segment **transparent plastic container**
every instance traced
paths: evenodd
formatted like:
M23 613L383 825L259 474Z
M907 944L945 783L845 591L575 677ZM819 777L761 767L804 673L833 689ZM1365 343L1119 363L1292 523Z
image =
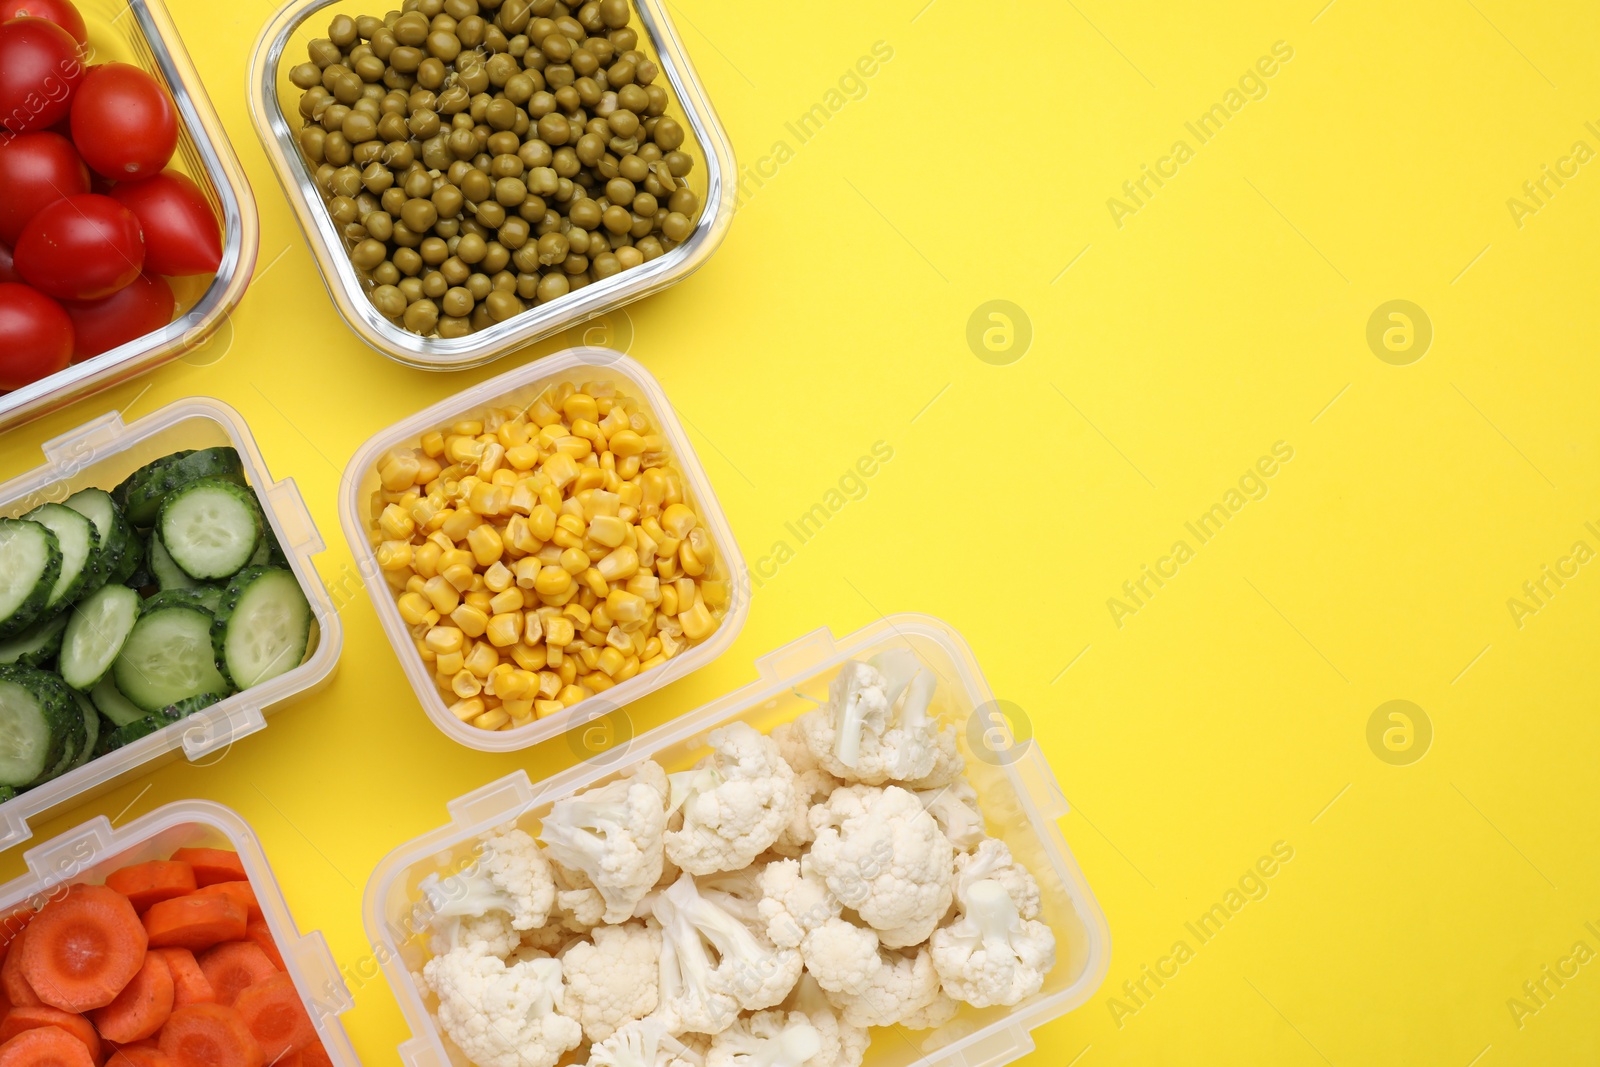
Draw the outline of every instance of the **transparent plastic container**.
M657 380L637 362L612 349L581 347L563 351L470 388L376 434L358 450L342 478L341 521L364 584L374 604L380 622L427 715L446 735L477 750L502 752L523 749L598 718L711 662L730 647L745 623L749 605L749 583L744 561L706 474ZM449 710L399 613L395 593L376 562L372 502L380 488L376 460L391 448L416 448L421 435L479 415L491 407L528 405L545 389L564 380L577 384L593 381L612 382L622 394L636 399L670 443L673 466L682 474L689 501L713 539L717 556L708 576L730 579L731 599L716 631L708 639L660 665L558 713L511 730L485 730L460 721Z
M1042 918L1056 933L1058 958L1041 991L1012 1008L975 1009L967 1005L945 1026L924 1031L873 1031L864 1067L999 1067L1034 1050L1030 1031L1086 1002L1105 979L1110 960L1108 923L1056 823L1068 806L1042 753L1028 738L1013 738L966 643L954 629L932 617L908 614L888 617L838 642L823 628L756 660L758 680L536 785L520 770L446 804L451 823L398 847L381 861L368 882L364 903L365 926L413 1036L397 1048L405 1067L470 1067L468 1061L443 1039L434 1016L436 999L415 977L431 954L418 884L428 875L453 873L473 856L475 839L487 830L513 821L532 834L554 801L628 774L642 759L654 759L670 772L686 769L708 752L707 733L736 719L765 732L817 706L808 696L826 701L828 683L843 663L894 647L910 649L939 679L932 711L941 722L955 727L971 784L976 788L989 834L1000 839L1037 878L1042 892Z
M669 17L665 0L631 0L640 49L655 60L673 98L666 114L681 122L686 132L685 148L697 161L686 181L703 203L696 230L688 241L658 258L523 313L483 331L453 339L418 336L381 315L367 297L372 284L358 273L295 139L302 122L297 108L300 91L289 81L289 70L306 59L308 42L326 34L329 21L337 14L379 16L399 5L383 0L292 0L271 19L258 38L251 61L249 106L258 135L306 236L326 286L338 310L359 337L377 351L405 365L430 370L457 370L478 366L672 285L702 265L724 238L735 211L737 175L732 147Z
M281 676L234 695L124 747L112 751L0 805L0 852L31 837L30 820L41 820L97 796L177 758L179 751L191 761L215 762L234 743L266 726L264 717L286 703L314 692L330 680L342 646L342 625L311 560L326 547L292 479L274 482L246 424L235 410L212 398L192 398L166 406L128 425L115 410L42 445L46 463L0 486L0 517L16 517L44 503L59 502L81 488L97 487L109 490L142 465L179 450L232 445L240 455L247 476L313 610L313 647L303 663Z
M178 146L170 166L196 181L222 225L222 261L215 276L170 279L177 301L177 318L163 328L0 397L0 432L50 413L93 394L116 385L191 351L210 338L243 296L256 262L259 235L256 210L249 184L162 0L73 0L87 22L92 63L113 61L134 64L151 73L170 90L181 120Z
M23 856L30 872L0 887L0 924L24 911L35 911L44 906L62 886L82 883L101 884L109 873L130 864L166 858L182 847L209 847L233 850L238 854L265 919L321 1041L335 1064L357 1067L360 1063L338 1017L354 1005L321 932L300 933L254 832L240 815L225 806L206 801L190 800L167 804L114 830L105 816L97 816L72 830L26 851Z

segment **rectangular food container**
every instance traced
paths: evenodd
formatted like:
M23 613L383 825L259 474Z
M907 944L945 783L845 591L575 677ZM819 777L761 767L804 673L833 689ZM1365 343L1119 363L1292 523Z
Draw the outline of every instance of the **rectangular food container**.
M86 63L123 62L137 65L156 77L171 93L181 119L178 147L170 165L196 181L222 225L222 262L212 278L172 279L179 315L165 327L12 392L0 394L0 432L42 416L179 357L208 340L242 298L257 258L258 219L249 184L162 0L74 0L88 27L90 52Z
M166 858L182 847L214 847L237 852L271 933L321 1041L335 1064L357 1067L360 1063L338 1017L354 1005L321 932L300 933L254 832L240 815L226 807L209 801L189 800L165 805L114 830L105 816L97 816L72 830L24 852L29 873L0 886L0 922L44 906L62 886L83 883L101 884L109 873L129 864Z
M31 837L30 820L46 818L176 759L179 749L192 762L215 762L235 742L265 726L265 716L287 702L320 689L331 677L343 643L341 622L311 561L325 546L292 479L274 482L243 418L229 406L211 398L192 398L166 406L128 425L115 410L41 446L47 462L30 472L0 486L0 517L17 517L45 503L60 502L77 490L93 486L109 489L144 464L179 450L231 445L238 451L248 479L312 608L314 649L303 664L276 678L230 697L0 804L0 852Z
M382 316L367 298L368 283L359 276L295 138L301 122L296 104L299 92L288 79L289 70L305 59L308 42L325 35L329 20L337 14L381 16L395 4L385 0L292 0L274 16L259 36L251 61L250 106L255 128L311 248L331 298L350 327L369 346L404 365L431 370L458 370L482 365L521 347L668 287L700 267L721 242L733 218L737 179L732 147L672 24L665 0L631 0L641 35L640 50L653 57L670 87L672 101L667 113L686 127L685 149L698 156L688 181L703 203L695 232L688 241L656 259L529 310L491 328L460 338L421 337Z
M823 628L756 660L758 680L648 733L632 738L624 711L612 725L617 744L579 765L534 786L521 770L448 803L451 823L398 847L381 861L368 882L364 904L365 927L414 1036L397 1049L406 1067L470 1067L456 1050L447 1049L433 1015L434 997L415 977L429 956L426 920L418 884L427 875L454 873L473 855L475 838L490 829L512 821L532 833L554 801L625 775L644 759L654 759L670 773L688 768L708 752L707 734L718 726L738 719L766 732L827 700L827 684L845 661L906 647L935 672L938 686L931 712L954 729L991 836L1001 839L1038 880L1042 894L1042 918L1056 933L1059 960L1039 993L1012 1008L976 1009L965 1005L951 1022L930 1031L875 1032L864 1067L999 1067L1034 1050L1030 1031L1086 1002L1103 981L1109 965L1110 937L1107 921L1056 823L1068 806L1041 751L1001 713L969 647L955 630L933 617L909 614L888 617L838 642Z
M583 347L565 350L472 387L376 434L357 451L342 479L341 520L358 569L385 632L426 713L443 732L470 748L500 752L524 749L612 711L711 662L730 647L745 623L749 605L749 583L744 561L705 472L660 385L639 363L612 349ZM419 656L408 626L400 616L395 595L376 560L372 500L380 488L376 463L390 448L414 449L424 433L445 428L463 418L475 418L491 407L526 406L548 387L559 382L583 383L592 381L613 382L620 392L637 400L670 442L673 463L683 476L689 501L712 536L717 559L708 574L730 580L732 596L716 633L664 663L558 713L511 730L485 730L460 721L449 710L434 684L432 672Z

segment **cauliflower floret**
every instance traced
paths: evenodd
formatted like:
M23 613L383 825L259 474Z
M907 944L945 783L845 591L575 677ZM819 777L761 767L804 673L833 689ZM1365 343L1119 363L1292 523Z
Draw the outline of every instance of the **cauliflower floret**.
M814 1062L814 1067L860 1067L871 1039L866 1028L847 1024L843 1022L819 985L810 976L804 976L781 1006L783 1011L804 1013L821 1036L822 1049Z
M907 1019L916 1020L937 1002L940 992L940 978L926 946L920 946L912 953L890 950L881 950L882 964L864 990L855 996L828 992L826 998L840 1010L842 1023L852 1026L865 1027L898 1025Z
M657 763L646 760L628 777L556 802L544 819L540 836L554 861L573 872L581 872L590 884L570 889L580 896L560 899L560 906L584 923L593 909L593 899L583 902L581 890L591 888L604 900L603 921L611 923L625 922L661 876L668 785L665 773Z
M822 1037L807 1015L797 1012L764 1011L741 1019L715 1037L706 1060L706 1067L820 1067L823 1044Z
M852 787L837 789L827 802L813 807L810 818L817 837L803 864L823 878L830 892L876 931L885 947L903 947L924 943L951 905L954 848L913 794L894 785L884 788Z
M975 788L964 777L957 777L944 787L915 792L927 812L934 817L941 830L957 849L963 852L970 851L985 839L985 823L981 813Z
M903 1029L912 1030L933 1029L942 1026L958 1013L960 1005L941 990L931 1003L923 1008L909 1014L902 1018L898 1024Z
M657 1006L661 934L653 925L634 922L621 925L597 927L592 934L592 941L580 940L567 947L562 957L566 1012L580 1021L589 1042L604 1041L627 1022L648 1016Z
M682 870L699 875L745 868L776 841L792 815L795 801L794 771L779 757L777 744L743 722L734 722L711 732L708 739L714 751L693 770L672 776L673 808L682 807L682 828L665 834L666 853Z
M917 784L922 789L947 783L959 771L960 761L953 734L942 730L928 712L935 688L933 673L908 650L893 648L866 661L847 661L830 684L828 706L805 713L795 724L821 769L839 778L875 786L894 781Z
M438 997L437 1021L445 1034L476 1067L554 1067L563 1055L583 1043L582 1025L562 1013L563 996L560 961L540 958L511 965L465 946L429 960L422 971L426 984Z
M758 910L775 945L800 947L806 970L824 989L852 994L861 992L880 965L878 935L841 919L842 906L819 876L794 859L772 862L762 871L760 885L763 894Z
M1013 1005L1041 989L1044 975L1055 963L1055 937L1047 925L1022 918L1010 891L1000 881L988 877L968 883L960 897L961 916L953 925L935 931L930 942L932 957L947 995L978 1007Z
M701 1067L703 1057L672 1036L661 1019L650 1018L629 1023L592 1047L586 1067Z
M481 835L478 855L468 867L445 878L430 874L419 885L436 934L440 936L436 949L443 951L460 944L484 941L496 946L490 954L504 956L514 948L522 931L544 926L555 900L555 887L550 864L532 837L518 828Z
M793 722L779 725L769 735L778 746L780 756L795 773L795 799L788 822L770 850L783 856L798 857L815 837L808 820L809 808L845 782L822 769Z
M953 887L957 899L963 899L968 889L978 880L991 879L998 882L1005 888L1017 907L1021 918L1027 920L1036 919L1040 914L1041 898L1039 886L1031 873L1014 859L1007 845L998 839L984 838L973 853L956 855Z
M658 1012L667 1018L674 1032L691 1031L716 1034L730 1026L740 1010L759 1010L778 1004L790 990L801 973L802 959L798 950L773 946L715 899L701 893L688 873L654 899L654 915L662 930Z

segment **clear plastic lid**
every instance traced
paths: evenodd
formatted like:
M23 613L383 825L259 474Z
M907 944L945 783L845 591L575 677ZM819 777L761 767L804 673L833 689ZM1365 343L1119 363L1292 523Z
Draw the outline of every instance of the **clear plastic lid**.
M631 0L641 34L640 49L655 59L670 89L671 103L666 114L678 120L688 132L685 147L697 160L687 180L703 204L693 236L658 258L531 309L489 328L460 338L422 337L383 317L367 297L371 283L360 276L295 138L301 122L296 103L300 92L289 80L289 71L305 59L308 42L324 35L330 19L339 14L380 16L393 5L366 0L292 0L271 19L258 38L251 62L249 105L257 133L288 198L336 307L356 334L372 348L407 366L433 370L458 370L482 365L527 345L670 286L701 266L723 239L733 218L737 179L732 147L687 55L662 0Z

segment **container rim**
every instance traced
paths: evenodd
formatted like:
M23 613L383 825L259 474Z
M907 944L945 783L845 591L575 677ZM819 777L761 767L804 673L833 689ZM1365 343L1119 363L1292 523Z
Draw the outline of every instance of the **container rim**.
M258 36L250 62L248 93L252 121L276 176L311 247L323 282L342 318L365 344L391 359L419 370L452 371L480 366L530 344L670 286L702 266L721 243L731 225L736 199L736 168L732 145L666 10L664 0L630 0L656 50L660 69L675 93L704 156L707 194L692 238L667 254L462 338L421 337L386 319L371 303L299 148L277 94L276 75L291 35L314 13L344 0L289 0L271 19Z
M585 346L564 350L514 369L447 398L378 432L358 449L344 471L340 503L341 523L363 582L388 639L427 716L447 735L471 749L496 752L517 751L617 713L624 705L689 674L721 656L731 646L746 622L751 598L751 585L745 563L719 500L660 383L642 364L615 350ZM371 544L358 490L364 476L384 450L414 442L422 433L491 404L497 398L588 367L625 377L653 412L670 443L676 466L688 483L701 519L728 569L732 596L715 635L664 663L555 714L511 730L484 730L462 722L450 713L414 648Z

